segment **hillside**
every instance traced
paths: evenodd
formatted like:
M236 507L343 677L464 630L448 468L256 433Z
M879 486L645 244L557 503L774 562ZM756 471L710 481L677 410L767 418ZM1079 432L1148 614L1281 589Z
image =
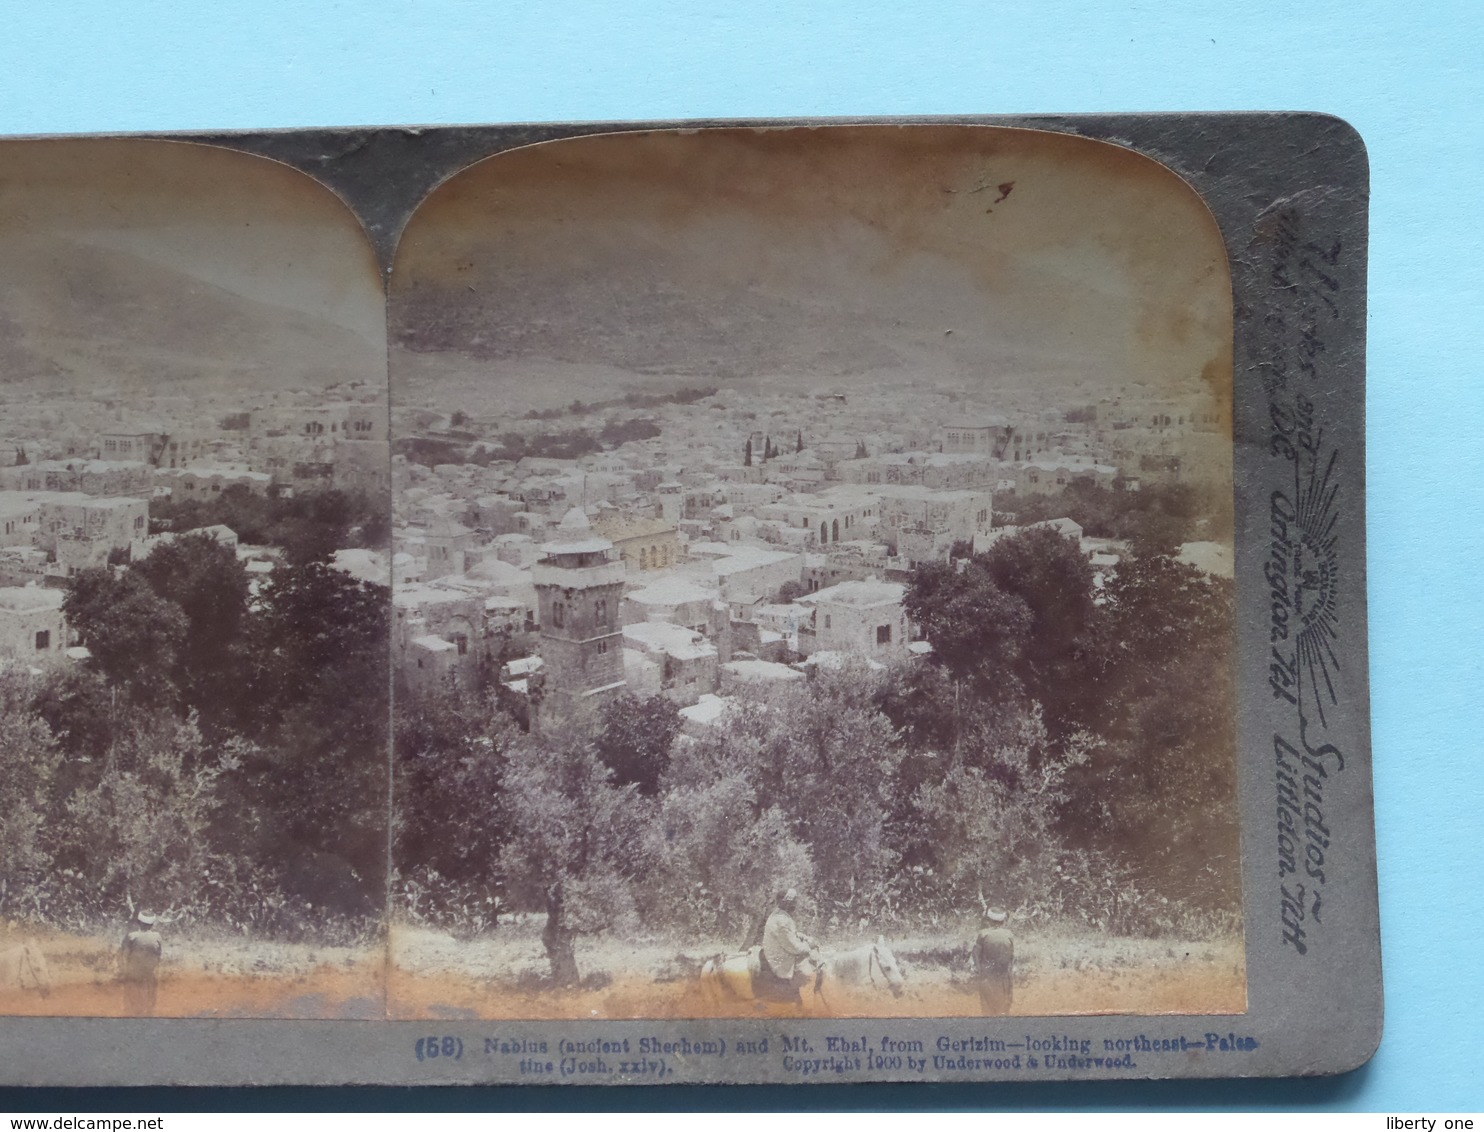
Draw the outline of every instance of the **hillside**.
M129 253L49 234L8 237L0 259L0 386L27 383L97 383L167 395L244 385L256 390L318 388L341 381L380 378L384 355L375 345L342 326L300 310L257 301Z

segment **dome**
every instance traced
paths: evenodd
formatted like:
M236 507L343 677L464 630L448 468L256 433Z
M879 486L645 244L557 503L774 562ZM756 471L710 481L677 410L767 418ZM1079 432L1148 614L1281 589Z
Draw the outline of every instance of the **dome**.
M589 532L591 527L588 517L582 508L573 506L564 516L555 530L564 534L575 534Z

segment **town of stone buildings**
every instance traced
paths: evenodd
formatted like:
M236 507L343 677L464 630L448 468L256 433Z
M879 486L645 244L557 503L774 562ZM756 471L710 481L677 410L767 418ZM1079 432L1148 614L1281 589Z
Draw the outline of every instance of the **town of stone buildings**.
M404 688L450 685L501 692L534 729L625 692L672 699L692 736L721 724L741 687L806 679L819 666L908 664L931 650L905 617L904 598L913 567L978 552L1017 528L995 523L997 499L1058 492L1079 479L1131 492L1156 483L1231 485L1228 418L1203 394L1182 399L1131 394L1050 410L992 411L964 393L919 387L875 390L710 391L636 408L624 401L521 417L401 407L396 412L393 665ZM530 441L552 430L611 432L641 419L651 435L573 458L501 457L513 432ZM1088 538L1066 517L1048 524L1080 543L1098 576L1129 550L1116 540ZM1231 576L1230 543L1198 542L1181 547L1181 557L1211 573ZM461 461L408 460L408 439L443 446Z
M210 397L69 396L58 392L7 391L0 433L0 666L35 670L87 656L61 612L66 580L85 568L138 562L163 541L188 532L151 530L151 505L162 499L209 499L235 485L257 494L287 495L330 488L386 495L389 481L385 398L357 387L316 393L279 392ZM279 553L275 548L240 545L236 532L215 525L204 532L235 547L251 575L271 573ZM364 575L366 551L339 551L336 562Z

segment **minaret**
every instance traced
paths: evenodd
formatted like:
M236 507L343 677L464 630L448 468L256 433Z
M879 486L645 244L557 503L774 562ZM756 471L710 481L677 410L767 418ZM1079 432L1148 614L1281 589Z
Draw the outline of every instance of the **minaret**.
M582 704L595 704L622 691L625 686L620 615L625 569L622 560L613 556L614 543L593 531L583 510L573 507L554 530L552 540L540 546L543 557L533 565L533 580L537 593L540 617L539 653L544 662L545 684L539 715L547 720L572 717Z

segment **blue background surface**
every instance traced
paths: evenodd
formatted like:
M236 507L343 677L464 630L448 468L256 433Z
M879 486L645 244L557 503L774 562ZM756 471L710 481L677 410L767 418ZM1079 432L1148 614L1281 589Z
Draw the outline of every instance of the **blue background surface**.
M1368 142L1373 175L1369 357L1369 549L1375 768L1387 1006L1386 1037L1371 1065L1336 1081L1300 1082L776 1090L687 1089L658 1093L337 1090L93 1095L89 1108L413 1108L594 1106L653 1107L1301 1107L1397 1111L1484 1108L1480 938L1484 915L1480 669L1484 664L1484 536L1484 238L1484 6L1473 0L1404 3L1322 0L1211 5L1050 0L988 4L891 0L605 3L595 0L507 4L469 0L132 0L59 0L6 4L0 39L0 134L599 119L1189 110L1322 110L1347 118Z

